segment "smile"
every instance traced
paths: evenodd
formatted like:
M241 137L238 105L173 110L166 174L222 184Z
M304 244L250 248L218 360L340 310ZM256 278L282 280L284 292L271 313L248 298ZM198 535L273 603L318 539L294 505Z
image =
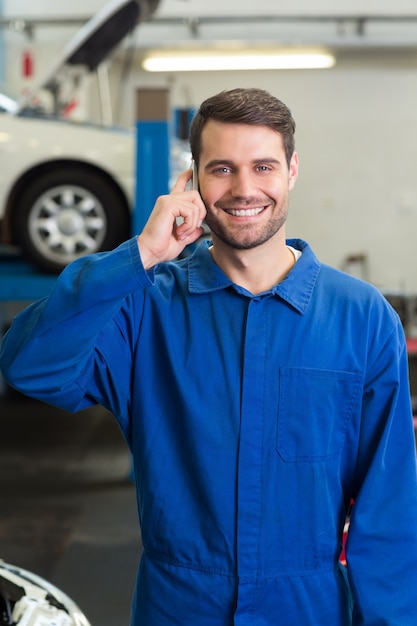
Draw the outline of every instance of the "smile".
M244 209L226 209L226 212L231 215L237 217L248 217L255 216L261 213L265 208L266 207L256 207L258 208Z

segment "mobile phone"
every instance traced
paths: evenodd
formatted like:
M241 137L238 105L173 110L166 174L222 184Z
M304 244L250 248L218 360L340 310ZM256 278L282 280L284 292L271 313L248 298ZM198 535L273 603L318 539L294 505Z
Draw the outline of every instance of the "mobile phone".
M193 159L191 164L192 172L192 189L198 190L199 189L198 180L198 176L196 163Z

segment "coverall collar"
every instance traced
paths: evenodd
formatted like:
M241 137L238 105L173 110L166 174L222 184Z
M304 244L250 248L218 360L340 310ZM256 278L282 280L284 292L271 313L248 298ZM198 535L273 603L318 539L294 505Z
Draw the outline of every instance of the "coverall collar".
M301 251L302 255L283 281L274 286L268 291L253 297L259 297L263 295L275 295L286 301L301 314L306 313L320 269L321 265L308 243L300 239L288 239L287 244ZM231 287L242 293L249 295L247 291L236 285L214 262L209 251L210 242L204 241L196 249L189 261L189 289L190 293L200 294L213 292Z

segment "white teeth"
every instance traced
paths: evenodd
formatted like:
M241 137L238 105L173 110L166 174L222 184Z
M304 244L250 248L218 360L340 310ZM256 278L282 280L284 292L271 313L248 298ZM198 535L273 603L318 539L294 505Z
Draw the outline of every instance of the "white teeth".
M255 216L259 214L259 213L263 211L264 207L260 207L258 208L254 208L245 210L243 209L236 210L230 209L227 210L228 213L234 216L238 217Z

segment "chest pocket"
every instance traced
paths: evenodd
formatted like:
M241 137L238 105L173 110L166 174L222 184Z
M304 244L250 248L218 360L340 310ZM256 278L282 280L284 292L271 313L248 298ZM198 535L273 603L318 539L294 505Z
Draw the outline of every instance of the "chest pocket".
M362 383L361 373L303 368L279 368L279 397L276 447L279 454L285 462L317 462L336 457L340 454L349 420L354 410L358 408Z

